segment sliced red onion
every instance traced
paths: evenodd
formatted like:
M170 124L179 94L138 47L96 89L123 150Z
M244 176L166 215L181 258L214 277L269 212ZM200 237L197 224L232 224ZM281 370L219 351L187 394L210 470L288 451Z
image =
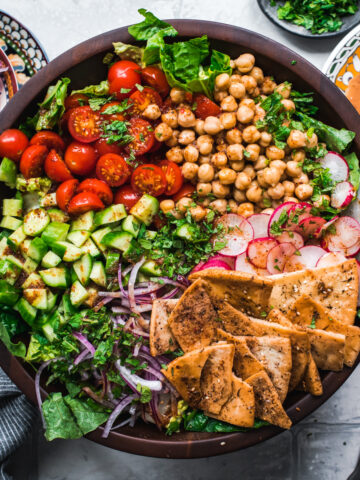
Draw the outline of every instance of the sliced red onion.
M133 356L136 357L138 356L140 350L141 344L139 343L137 343L134 348L133 352Z
M137 336L143 337L145 338L149 338L150 336L150 334L141 330L136 329L132 329L134 330L131 330L131 333Z
M155 377L156 378L160 380L160 381L164 381L165 379L165 378L162 373L155 369L149 366L144 369L144 370Z
M113 299L114 298L121 298L123 297L122 293L117 291L117 292L99 291L98 294L101 297L108 297Z
M179 291L179 288L177 287L167 293L161 297L158 298L165 299L170 299L176 296L176 295Z
M121 275L123 277L125 277L131 270L133 266L131 263L129 266L124 269Z
M85 335L79 332L73 332L72 334L88 351L93 355L94 355L96 350L95 348L90 342Z
M118 274L118 282L120 290L123 296L123 297L127 298L128 296L128 295L123 286L122 279L122 266L120 261L119 265ZM128 268L129 268L129 272L131 270L132 266L131 264Z
M97 304L93 309L94 311L98 311L99 310L105 305L113 300L113 298L111 297L106 297Z
M162 383L156 380L154 381L146 380L133 373L126 367L120 364L119 359L115 364L124 380L126 379L128 384L131 383L135 389L138 384L148 387L152 391L161 391L162 387Z
M129 395L120 401L111 414L108 419L104 428L104 430L102 434L102 438L107 438L114 423L116 419L121 413L125 407L131 403L134 400L135 396L133 395Z
M135 297L135 292L134 292L137 275L139 270L145 261L145 257L142 257L133 267L130 274L128 285L128 294L130 306L131 310L138 313Z
M48 360L41 365L38 369L36 373L35 380L35 390L37 401L38 407L40 411L40 413L42 424L44 429L46 429L46 424L44 416L42 410L42 401L40 387L40 378L43 371L50 363L61 360L64 360L64 357L58 357L60 358L56 358Z
M89 351L89 350L85 348L75 359L73 363L74 364L70 366L68 370L70 372L73 368L73 366L75 366L88 359L92 358L93 356Z
M130 314L130 310L128 308L121 306L116 306L112 307L112 312L118 314Z
M167 277L158 277L158 280L164 281L164 285L161 286L168 285L172 285L180 288L185 289L188 287L182 283L181 282L170 279Z

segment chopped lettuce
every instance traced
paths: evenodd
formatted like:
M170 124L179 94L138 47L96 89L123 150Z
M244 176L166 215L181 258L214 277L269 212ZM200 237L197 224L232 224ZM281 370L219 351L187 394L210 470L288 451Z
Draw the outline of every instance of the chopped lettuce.
M61 78L54 86L50 86L43 102L39 104L40 109L37 115L36 126L36 130L39 131L45 129L51 129L55 127L65 110L64 102L67 95L67 89L70 82L70 78Z
M137 63L142 66L145 66L143 59L144 49L140 47L133 45L129 44L125 44L121 42L114 42L113 45L115 53L123 60L131 60Z
M349 173L349 179L350 183L354 186L355 190L358 191L360 184L360 175L359 160L355 152L353 152L348 155L345 158L348 164L350 172Z
M0 339L4 344L11 354L12 354L19 357L24 358L26 354L26 347L24 343L20 341L16 344L11 341L11 338L8 330L6 326L3 322L0 322Z
M187 431L199 432L216 433L246 432L253 429L257 429L270 424L264 420L255 419L253 427L248 428L242 427L238 427L222 421L211 418L206 415L201 411L194 410L184 415L184 429Z
M104 96L109 94L109 84L107 80L105 80L96 85L90 85L83 88L83 89L72 91L71 94L80 93L90 96Z
M145 20L137 24L133 25L128 28L129 33L133 36L135 40L140 41L146 41L148 40L159 32L163 30L167 30L167 35L172 36L177 36L177 31L171 25L159 19L154 15L150 12L145 9L139 9L138 12L144 16Z

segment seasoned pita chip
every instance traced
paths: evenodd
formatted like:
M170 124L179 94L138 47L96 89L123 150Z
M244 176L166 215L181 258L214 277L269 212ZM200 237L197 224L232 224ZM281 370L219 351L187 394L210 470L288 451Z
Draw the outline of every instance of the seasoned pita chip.
M222 407L229 398L232 390L232 367L234 352L234 345L220 343L215 345L192 351L174 360L167 365L167 369L161 369L162 373L172 384L176 389L180 395L191 407L203 409L215 414L220 413Z
M306 329L311 343L311 353L318 368L325 370L338 371L343 370L345 343L345 336L340 334L316 329Z
M264 372L259 372L246 380L246 383L253 387L255 398L255 416L272 424L288 430L292 423L284 410L278 395L268 375Z
M268 335L289 338L291 342L292 350L292 371L289 386L289 391L293 390L299 383L304 376L309 358L310 344L309 339L305 331L298 329L294 326L290 327L276 323L248 317L235 309L230 305L225 303L218 311L218 315L222 322L223 328L234 335L240 336L244 335L249 336L263 336Z
M153 302L150 325L150 352L152 356L160 355L168 351L175 351L179 346L168 325L168 319L171 313L174 309L178 301L177 299L167 299L169 300L158 299Z
M227 402L223 406L219 414L217 415L208 412L204 412L209 416L234 425L242 427L253 427L255 416L255 400L253 388L245 382L240 379L233 374L232 375L232 392Z
M310 352L310 357L309 361L305 375L303 379L297 387L297 390L302 390L311 394L315 396L321 396L323 393L323 389L321 380L318 369L314 360Z
M293 304L286 316L295 324L297 324L307 328L314 325L319 329L341 334L345 336L345 341L344 364L351 367L355 362L360 351L360 328L356 326L343 324L332 318L327 309L307 295L303 295Z
M168 319L168 324L173 335L184 352L206 347L210 345L216 333L216 324L217 315L206 288L207 284L201 278L195 282L185 291Z
M192 281L201 278L208 283L208 292L217 305L222 305L224 301L230 303L231 305L249 315L260 316L261 313L269 310L269 299L271 294L272 286L271 280L245 273L214 268L196 272L188 277Z
M273 287L269 302L269 305L277 308L286 315L292 305L301 295L306 294L329 310L331 317L342 323L353 325L355 320L358 292L358 276L356 260L350 259L340 264L328 267L312 269L276 275L269 278L273 283Z

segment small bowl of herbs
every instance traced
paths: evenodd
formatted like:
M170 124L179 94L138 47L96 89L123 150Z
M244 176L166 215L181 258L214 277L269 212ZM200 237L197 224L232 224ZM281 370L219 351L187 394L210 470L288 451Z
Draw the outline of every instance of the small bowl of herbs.
M291 33L301 36L311 38L327 38L345 34L360 22L359 0L289 0L285 1L273 0L258 0L258 4L262 11L274 24Z

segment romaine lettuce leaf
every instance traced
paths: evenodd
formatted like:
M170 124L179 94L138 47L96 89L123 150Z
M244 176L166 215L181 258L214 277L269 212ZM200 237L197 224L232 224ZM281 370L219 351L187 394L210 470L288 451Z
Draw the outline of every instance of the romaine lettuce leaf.
M166 35L171 36L177 36L177 31L171 25L159 19L154 15L150 12L145 9L139 9L138 12L145 17L145 20L137 24L133 25L128 28L128 32L133 36L135 40L140 41L145 41L149 39L155 35L160 31L166 29L167 31Z
M10 353L18 357L24 358L26 354L26 348L23 342L19 342L16 344L12 343L9 333L5 325L1 322L0 323L0 339L4 344L6 346Z
M80 93L90 96L104 96L109 94L109 81L105 80L96 85L90 85L83 88L83 89L72 91L71 94Z
M360 175L359 160L355 152L353 152L348 155L345 158L348 164L350 172L349 173L349 179L350 183L354 186L355 190L358 191L360 184Z
M36 130L39 131L45 129L51 129L55 127L65 110L64 102L67 95L67 89L70 82L70 78L62 78L54 85L49 87L47 93L43 102L39 104L40 109L36 117Z
M129 44L125 44L122 42L114 42L113 45L115 53L123 60L131 60L137 63L142 66L145 66L143 60L144 48Z
M256 419L252 428L238 427L209 417L205 415L202 411L198 411L194 410L189 413L184 415L184 429L188 431L199 432L217 433L246 432L250 430L259 428L265 426L269 425L269 423L262 420Z

